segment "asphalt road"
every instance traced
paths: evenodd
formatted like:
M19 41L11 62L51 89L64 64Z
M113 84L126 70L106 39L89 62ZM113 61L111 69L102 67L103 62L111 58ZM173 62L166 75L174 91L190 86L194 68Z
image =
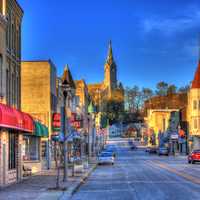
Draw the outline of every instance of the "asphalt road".
M116 146L117 152L117 157L114 166L108 165L98 166L88 179L72 197L73 200L146 200L200 200L200 164L191 165L187 163L186 157L174 157L170 156L168 157L164 156L150 155L141 148L136 151L131 150L126 140L120 139L121 140L111 141Z

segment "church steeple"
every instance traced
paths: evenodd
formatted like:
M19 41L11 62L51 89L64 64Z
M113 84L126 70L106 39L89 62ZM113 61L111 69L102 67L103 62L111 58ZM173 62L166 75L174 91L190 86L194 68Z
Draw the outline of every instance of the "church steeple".
M111 39L109 42L109 46L107 58L106 62L110 64L112 64L114 61L113 57L112 44Z
M110 39L109 44L109 45L107 57L104 70L104 84L109 90L111 94L112 90L116 88L117 86L117 71L115 62L113 57L112 44Z

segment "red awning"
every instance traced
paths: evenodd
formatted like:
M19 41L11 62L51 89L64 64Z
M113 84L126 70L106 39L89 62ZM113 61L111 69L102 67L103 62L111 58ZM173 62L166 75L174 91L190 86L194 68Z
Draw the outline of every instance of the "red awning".
M10 107L4 104L1 104L0 102L0 127L2 127L14 129L23 131L28 132L33 132L34 128L34 124L32 119L30 115L22 112L16 109Z
M29 114L25 113L23 113L24 121L24 130L28 132L34 132L34 123L33 119Z

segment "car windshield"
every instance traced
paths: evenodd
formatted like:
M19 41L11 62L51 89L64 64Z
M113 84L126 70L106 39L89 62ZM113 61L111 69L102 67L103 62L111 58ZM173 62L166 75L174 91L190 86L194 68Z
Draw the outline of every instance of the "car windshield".
M196 150L193 150L193 153L200 153L200 149Z
M99 155L101 156L99 157L111 157L113 155L109 153L103 153Z

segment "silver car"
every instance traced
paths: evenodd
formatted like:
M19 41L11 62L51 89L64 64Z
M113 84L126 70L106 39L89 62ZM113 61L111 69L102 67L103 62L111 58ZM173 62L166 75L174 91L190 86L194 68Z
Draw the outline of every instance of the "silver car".
M157 152L160 157L160 155L164 155L168 156L169 154L169 148L167 147L159 147L158 150L158 152Z
M108 152L105 152L101 153L98 157L98 162L99 166L101 164L107 164L105 163L109 164L112 164L113 166L114 162L114 157L112 153Z

